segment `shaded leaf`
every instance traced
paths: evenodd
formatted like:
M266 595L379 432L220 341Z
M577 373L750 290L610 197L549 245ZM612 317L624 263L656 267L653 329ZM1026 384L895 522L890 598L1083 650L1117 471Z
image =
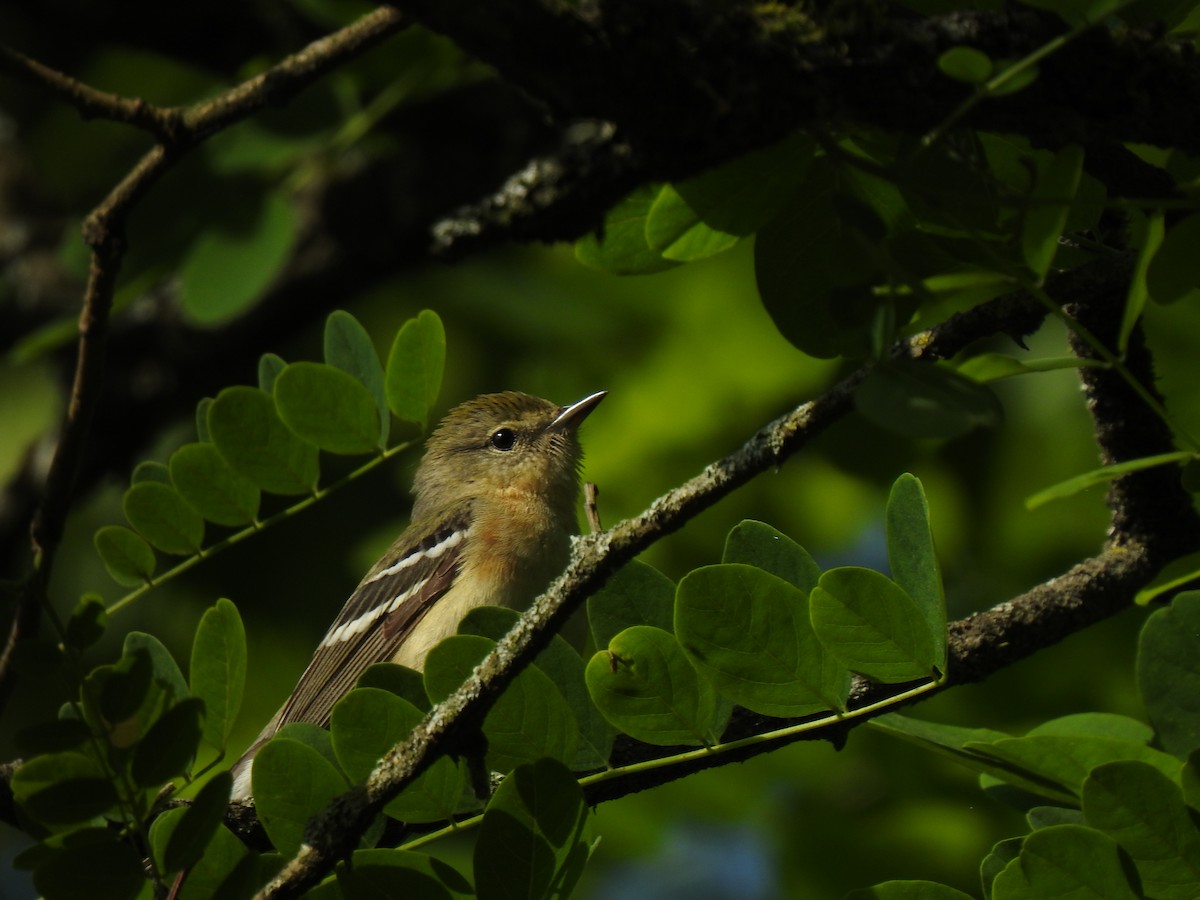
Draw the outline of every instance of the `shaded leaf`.
M1139 637L1136 670L1138 685L1150 721L1153 725L1164 748L1178 757L1185 758L1200 747L1200 657L1196 635L1200 633L1200 592L1190 591L1178 595L1169 608L1157 610L1147 619Z
M156 482L143 482L131 486L125 493L122 503L123 512L130 523L152 546L166 553L178 555L191 555L202 547L204 536L204 523L202 518L173 487Z
M942 53L937 60L938 67L941 72L952 79L970 84L981 84L989 78L993 69L993 62L985 53L972 47L956 46Z
M319 477L318 447L296 437L279 418L272 397L261 390L244 386L235 386L222 390L209 409L209 428L214 444L229 464L264 490L281 495L307 494L314 489Z
M31 818L51 828L86 822L109 811L117 802L116 790L96 760L90 756L70 751L43 755L26 762L17 769L10 782L14 798Z
M1093 829L1075 825L1058 825L1035 831L1026 838L1019 859L1021 868L1035 897L1084 897L1108 900L1134 900L1138 895L1129 884L1117 844L1110 838ZM997 896L1004 897L999 891L999 881L996 882Z
M107 624L107 612L102 596L88 593L80 599L67 623L66 634L66 643L79 651L95 644L103 635Z
M258 388L268 394L273 394L275 380L284 370L287 366L287 362L279 355L272 353L263 353L260 358L257 368L257 374Z
M151 827L150 836L155 857L165 871L177 871L166 862L170 848L171 861L175 863L193 856L197 847L202 851L199 857L186 864L187 872L178 896L179 900L207 900L218 897L238 898L251 896L256 885L249 883L252 873L247 871L247 864L254 861L244 844L219 822L214 832L201 844L200 835L208 826L198 820L187 824L183 837L176 838L175 834L188 810L172 809L157 817ZM200 793L206 794L205 807L214 802L220 790L206 786ZM193 803L200 803L199 794Z
M140 857L130 844L118 840L115 835L96 834L85 843L73 843L56 850L50 858L36 869L33 876L34 885L45 900L77 900L82 896L91 900L124 900L136 897L147 884Z
M359 321L351 314L343 310L335 310L327 317L324 334L324 354L325 362L353 376L365 386L375 401L379 424L378 446L383 449L387 444L390 422L384 370L369 334Z
M1082 148L1077 145L1069 145L1058 151L1048 163L1040 167L1038 180L1029 198L1029 205L1025 213L1021 231L1022 251L1026 263L1038 278L1043 277L1050 267L1058 248L1058 240L1066 224L1071 202L1079 187L1084 155Z
M649 184L638 188L608 211L602 229L580 239L575 246L575 255L578 261L591 268L620 275L647 274L672 268L677 262L663 258L659 252L650 247L646 235L646 222L651 208L659 193L659 185Z
M190 666L190 693L204 701L206 711L202 737L211 746L219 750L224 750L241 706L245 686L247 659L245 631L236 606L226 598L220 598L201 618L192 647Z
M785 535L769 525L752 520L743 520L728 533L722 559L722 563L742 563L760 568L788 582L807 594L818 582L820 575L820 567L805 549Z
M206 519L220 525L235 527L251 523L257 517L261 500L260 491L253 481L235 471L212 443L191 443L181 447L172 454L170 461L171 478L175 487L187 503Z
M151 726L143 738L134 749L131 771L134 781L139 787L155 788L174 778L187 772L196 754L201 735L204 701L198 698L185 698L162 714Z
M847 896L847 900L972 900L969 895L945 885L928 881L889 881L869 888L850 892Z
M385 385L389 407L399 419L419 424L423 430L428 426L429 412L439 395L442 381L446 346L444 328L438 316L430 310L422 310L416 318L408 320L397 333L388 356Z
M354 853L350 865L340 864L337 871L337 884L345 897L351 900L386 900L409 897L433 900L468 900L475 895L470 883L456 870L444 862L434 857L408 850L379 848L359 850Z
M596 646L605 648L611 639L626 628L635 625L647 625L670 631L673 627L675 584L658 570L637 560L631 560L610 577L603 587L588 599L587 610L590 627Z
M152 578L156 565L156 560L152 547L136 533L123 526L110 525L101 527L95 534L94 545L109 574L117 583L127 587L138 587Z
M924 616L935 645L934 652L935 666L945 672L947 648L947 620L944 592L929 517L929 509L921 482L913 475L905 473L893 483L887 504L886 523L889 565L893 579L914 600Z
M345 780L335 768L315 750L297 741L276 736L257 752L252 771L252 790L259 819L276 849L286 856L294 856L303 841L304 831L309 819L322 810L347 787Z
M190 869L206 855L207 849L221 826L232 788L232 775L227 771L217 773L203 785L172 829L161 854L161 861L165 871L172 872Z
M330 365L312 362L297 362L289 365L275 380L273 391L277 410L284 424L302 439L329 452L346 455L368 453L378 450L380 423L375 401L368 389L352 375Z
M1003 412L998 400L991 390L947 368L903 360L889 360L876 366L854 391L857 410L871 422L906 437L947 439L959 436L977 427L995 427L1002 421Z
M1200 275L1195 264L1195 248L1200 242L1200 214L1195 214L1174 224L1166 233L1146 268L1146 288L1151 299L1160 304L1171 304L1188 297L1200 284Z
M1180 462L1193 458L1194 454L1189 451L1179 451L1149 457L1145 457L1107 466L1084 473L1042 490L1027 498L1025 502L1026 508L1031 510L1053 500L1069 497L1095 485L1102 484L1129 473Z

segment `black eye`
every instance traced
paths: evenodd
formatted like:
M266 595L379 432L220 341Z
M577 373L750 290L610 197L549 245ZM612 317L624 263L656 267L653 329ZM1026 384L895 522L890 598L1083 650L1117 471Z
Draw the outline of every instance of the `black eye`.
M516 441L516 436L513 430L509 428L501 428L492 434L490 440L491 445L495 448L502 451L508 451L512 449Z

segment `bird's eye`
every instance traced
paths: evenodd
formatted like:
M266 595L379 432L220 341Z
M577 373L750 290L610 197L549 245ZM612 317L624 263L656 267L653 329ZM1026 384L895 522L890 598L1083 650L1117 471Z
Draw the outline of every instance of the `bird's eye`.
M512 449L516 441L516 436L513 430L509 428L500 428L491 435L490 442L495 449L503 451L508 451Z

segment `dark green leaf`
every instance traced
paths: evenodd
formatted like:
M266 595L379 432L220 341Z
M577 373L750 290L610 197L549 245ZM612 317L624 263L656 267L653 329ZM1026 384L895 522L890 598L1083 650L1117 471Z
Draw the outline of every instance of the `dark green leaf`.
M484 719L483 732L488 741L487 764L494 771L507 772L524 762L550 757L568 763L574 759L578 748L579 732L575 717L557 687L535 665L524 669L505 690ZM494 641L474 635L455 635L435 646L427 656L424 669L426 689L436 704L450 695L468 678L476 666L495 645Z
M96 532L94 540L95 547L109 574L117 583L127 587L137 587L150 580L156 567L156 560L153 550L139 535L124 526L103 526Z
M1071 203L1078 189L1084 156L1082 148L1077 145L1069 145L1059 150L1053 158L1039 168L1039 178L1029 198L1021 233L1023 255L1027 265L1040 280L1046 274L1057 251L1059 238L1066 223Z
M169 485L171 481L168 468L163 463L152 461L143 461L136 466L131 476L131 484L136 484L144 482L155 482Z
M67 644L79 651L95 644L103 635L107 624L107 611L102 597L96 594L85 594L76 606L67 624L66 635Z
M955 80L971 84L981 84L989 78L993 69L992 60L983 52L971 47L957 46L949 49L939 56L937 64L942 73Z
M424 716L421 710L395 694L376 688L359 688L348 693L333 707L331 725L332 743L340 765L353 782L364 782L382 757L396 745L406 739ZM384 808L388 815L405 822L432 822L452 819L467 783L461 765L444 756L439 758Z
M1135 602L1139 605L1146 605L1166 594L1173 594L1180 588L1200 578L1200 552L1193 552L1177 558L1168 563L1143 587L1135 594Z
M995 427L1002 421L1003 411L994 393L988 388L962 376L948 368L901 360L890 360L877 366L860 384L854 394L858 411L872 423L907 437L920 438L954 438L977 427Z
M265 353L260 357L257 369L258 388L268 394L273 394L275 380L284 370L287 366L287 362L279 355L272 353Z
M385 384L389 408L401 420L417 423L424 429L428 426L429 413L440 392L444 369L446 345L444 327L435 312L423 309L416 318L408 320L397 333L388 356Z
M154 722L144 737L135 747L132 762L131 773L136 784L141 787L155 788L176 777L186 773L195 757L201 736L204 701L195 697L184 699L168 710Z
M1117 355L1123 359L1127 351L1129 338L1136 324L1140 319L1149 295L1148 272L1151 261L1157 253L1165 236L1164 213L1159 209L1147 218L1134 218L1134 242L1138 249L1138 256L1130 281L1122 317L1117 346Z
M745 564L726 564L695 569L679 583L675 611L675 632L690 661L724 696L756 712L782 717L801 716L824 710L844 708L851 682L849 671L821 645L810 622L806 592L768 572Z
M221 826L232 788L232 775L227 771L217 773L200 789L171 832L166 842L161 859L166 872L175 872L192 868L206 853L207 848Z
M211 746L219 750L224 749L241 706L245 685L247 658L245 632L236 605L222 597L201 618L193 644L190 665L190 693L204 701L206 712L202 737Z
M608 211L602 229L579 240L575 246L575 255L579 262L591 268L620 275L645 274L666 270L678 264L674 261L664 259L660 253L649 246L646 235L646 222L651 208L659 193L659 185L649 184L640 187Z
M215 830L206 837L202 837L213 816L220 789L205 786L200 792L205 795L205 814L197 813L195 820L184 825L182 819L193 814L188 810L172 809L157 817L151 827L150 837L155 858L164 872L178 871L166 861L169 856L174 864L191 857L199 850L202 854L186 864L187 873L177 900L210 900L214 898L249 898L257 885L247 885L245 866L249 861L249 852L243 843L218 821ZM198 794L192 808L202 801ZM185 836L176 837L176 832L182 830ZM224 802L218 811L224 813Z
M572 854L580 844L586 845L587 810L582 791L570 772L553 760L545 759L516 768L501 784L485 811L474 853L474 868L478 900L523 900L568 896L572 885L565 883Z
M115 724L132 716L143 706L153 682L153 660L145 649L135 649L124 655L109 671L108 677L103 680L100 695L100 712L110 724Z
M555 635L546 648L535 657L534 663L557 688L574 714L580 738L577 756L568 764L573 770L584 771L605 767L611 750L614 736L612 729L592 701L586 685L584 662L577 651L561 636ZM472 610L460 622L458 630L459 634L474 634L498 641L508 633L521 617L515 610L495 606L484 606Z
M990 900L993 896L992 886L996 878L1010 863L1014 863L1018 859L1023 840L1020 838L1012 838L996 843L982 861L980 868L980 876L985 900Z
M77 900L83 896L93 900L133 900L147 885L140 856L130 844L121 841L114 835L98 836L84 844L64 846L34 872L34 885L45 900Z
M11 785L14 798L27 815L46 826L55 827L83 823L109 811L117 803L117 793L112 783L93 757L74 751L41 755L21 765L12 776Z
M204 523L202 518L173 487L156 482L144 482L131 486L125 493L122 503L123 511L130 523L151 545L167 554L188 555L198 552L204 541Z
M422 672L401 665L390 663L375 663L368 667L356 682L355 687L369 687L382 689L397 695L426 713L432 708L432 704L425 690Z
M365 386L353 376L330 365L312 362L298 362L289 365L275 380L274 393L277 410L284 423L302 439L332 453L350 455L377 451L380 425L374 398Z
M197 433L197 439L201 442L210 442L211 438L208 428L208 412L214 398L204 397L197 403L195 421Z
M233 527L249 524L257 517L261 499L260 491L253 481L235 471L212 443L191 443L183 446L173 453L170 460L171 477L176 489L188 504L206 519L221 525Z
M321 811L337 796L346 790L346 782L335 767L309 746L287 738L275 737L257 752L252 771L252 790L259 819L276 849L286 856L294 856L303 841L305 827L311 817Z
M1129 885L1118 845L1113 840L1093 829L1075 825L1059 825L1035 831L1026 838L1020 856L1020 865L1035 897L1085 897L1100 900L1134 900L1140 895ZM998 880L994 883L997 898L1004 897Z
M646 625L637 625L623 631L611 640L606 651L596 652L586 668L587 684L597 707L616 728L643 742L659 745L710 745L717 742L728 720L729 707L721 703L713 686L699 677L671 633Z
M324 352L325 362L353 376L367 388L375 402L379 423L378 446L383 449L387 444L390 421L384 370L368 332L354 316L343 310L336 310L327 317L324 335Z
M843 567L826 571L810 597L812 622L818 637L830 652L850 669L884 683L894 683L935 676L937 663L935 639L923 612L901 587L878 572L860 567Z
M83 720L75 718L62 718L24 728L15 734L14 743L21 754L27 758L41 754L62 752L75 749L89 739L91 731Z
M1027 5L1052 12L1058 15L1073 28L1082 29L1100 22L1118 9L1122 5L1121 0L1021 0Z
M1183 759L1200 747L1200 649L1196 635L1200 633L1200 592L1190 591L1178 595L1168 609L1160 609L1148 618L1140 634L1136 667L1138 684L1146 710L1164 748Z
M200 324L213 325L237 315L262 294L289 257L296 233L295 215L290 204L279 191L265 190L259 195L245 197L243 207L238 210L243 219L228 229L210 227L201 231L183 262L179 275L182 285L182 305L188 317Z
M1192 451L1178 451L1154 456L1138 458L1092 470L1070 478L1044 489L1029 497L1025 501L1027 509L1034 509L1053 500L1072 496L1090 487L1108 482L1122 475L1170 464L1178 463L1193 456Z
M264 490L277 494L292 495L309 493L314 489L319 477L318 448L296 437L279 418L273 398L261 390L244 386L234 386L221 391L209 409L209 428L214 444L229 464Z
M731 530L726 540L722 563L742 563L758 567L788 582L807 594L818 582L820 575L820 567L805 549L770 525L752 520L744 520Z
M470 883L456 870L443 861L425 854L407 850L378 848L354 851L350 865L338 865L337 882L347 900L391 900L402 897L435 900L470 900L476 895Z
M1096 767L1084 781L1082 791L1083 809L1089 824L1103 831L1120 844L1136 863L1146 895L1165 900L1192 900L1200 883L1200 833L1186 807L1180 787L1151 766L1135 761L1120 761Z
M715 255L734 246L739 241L738 237L712 228L707 225L670 184L663 186L649 211L645 225L647 243L651 249L661 254L666 259L684 262L693 261Z
M846 900L972 900L969 895L945 885L928 881L889 881L867 889L854 891L848 894Z
M1149 264L1146 275L1146 285L1151 299L1160 304L1171 304L1190 296L1200 283L1200 279L1195 264L1195 248L1200 240L1200 214L1190 216L1175 224L1169 229Z
M613 637L631 625L648 625L669 631L673 628L675 584L658 570L637 560L632 560L616 572L603 587L588 599L587 610L590 627L596 646L605 647Z
M935 643L935 664L940 671L945 671L947 647L945 597L929 517L928 505L921 483L915 476L905 473L893 483L887 506L886 521L889 565L894 579L916 603L924 616Z
M815 150L815 143L809 136L798 132L769 147L748 153L716 168L674 186L676 191L705 224L718 231L745 237L756 231L780 211L805 178Z
M163 643L154 636L143 632L131 631L126 636L122 649L123 656L130 656L144 651L151 659L154 681L165 693L167 704L172 704L189 695L188 686L173 656Z

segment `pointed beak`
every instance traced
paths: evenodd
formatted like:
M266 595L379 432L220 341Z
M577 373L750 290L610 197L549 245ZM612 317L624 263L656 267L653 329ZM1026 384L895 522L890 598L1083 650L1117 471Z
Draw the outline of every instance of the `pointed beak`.
M547 431L570 431L576 429L591 412L607 395L607 391L599 391L580 400L559 409L555 417L546 428Z

